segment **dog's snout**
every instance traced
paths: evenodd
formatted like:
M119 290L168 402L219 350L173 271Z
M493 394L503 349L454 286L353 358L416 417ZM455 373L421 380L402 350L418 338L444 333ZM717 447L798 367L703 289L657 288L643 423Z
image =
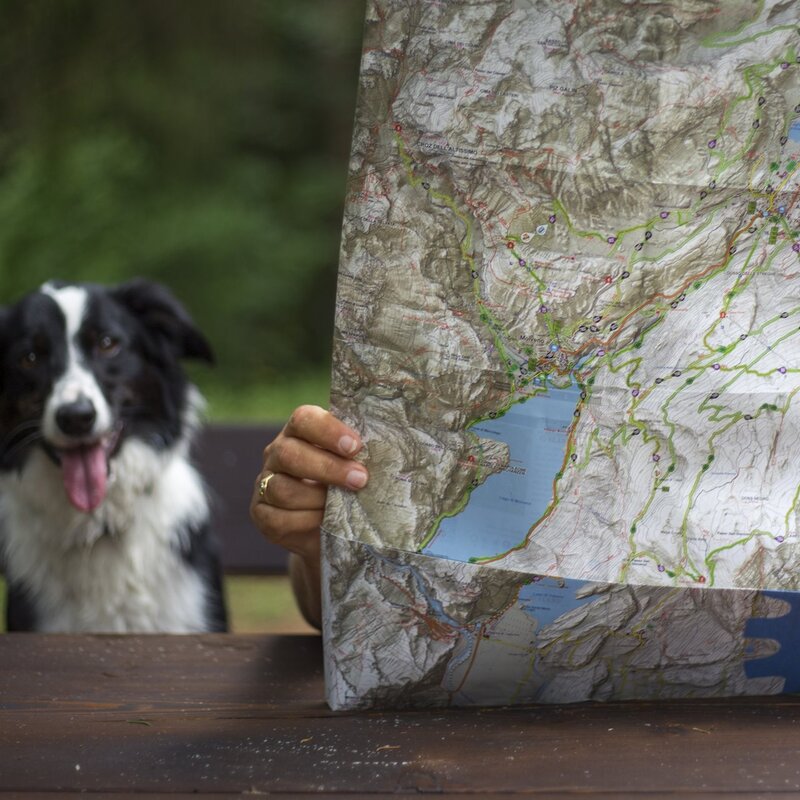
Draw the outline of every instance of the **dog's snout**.
M85 397L81 397L76 401L64 404L57 409L55 416L56 423L61 432L69 436L82 436L91 433L98 414L91 400Z

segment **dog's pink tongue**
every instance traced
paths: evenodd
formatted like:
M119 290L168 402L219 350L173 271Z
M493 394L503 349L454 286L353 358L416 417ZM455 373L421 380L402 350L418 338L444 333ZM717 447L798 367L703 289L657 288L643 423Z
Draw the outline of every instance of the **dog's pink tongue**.
M65 489L72 505L80 511L87 512L97 508L105 498L108 469L106 453L101 444L63 450L60 454Z

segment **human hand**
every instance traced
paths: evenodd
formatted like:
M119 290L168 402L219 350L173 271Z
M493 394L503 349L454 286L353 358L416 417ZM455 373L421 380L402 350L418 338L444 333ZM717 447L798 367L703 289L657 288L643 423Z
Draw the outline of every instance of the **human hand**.
M357 433L327 411L317 406L303 405L295 409L285 427L265 449L262 469L256 479L250 506L251 518L264 537L295 554L290 561L290 572L297 599L303 613L315 624L319 624L319 577L320 533L328 487L334 485L355 490L362 489L368 479L366 468L352 458L362 449L362 442Z
M363 447L359 435L323 408L304 404L296 409L281 432L264 450L263 467L256 480L250 507L251 516L257 527L267 539L303 557L319 557L319 531L323 516L328 486L334 485L357 490L365 485L368 477L366 469L352 458Z

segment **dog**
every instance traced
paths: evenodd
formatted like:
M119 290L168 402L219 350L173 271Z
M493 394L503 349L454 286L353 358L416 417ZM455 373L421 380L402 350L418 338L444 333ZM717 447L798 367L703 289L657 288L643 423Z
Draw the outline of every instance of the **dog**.
M211 348L182 305L160 284L138 279L113 287L84 283L50 282L0 312L0 533L7 586L7 627L9 631L76 632L179 632L224 631L227 625L217 545L209 526L209 505L203 481L189 460L190 445L203 407L202 397L181 371L182 358L214 362Z

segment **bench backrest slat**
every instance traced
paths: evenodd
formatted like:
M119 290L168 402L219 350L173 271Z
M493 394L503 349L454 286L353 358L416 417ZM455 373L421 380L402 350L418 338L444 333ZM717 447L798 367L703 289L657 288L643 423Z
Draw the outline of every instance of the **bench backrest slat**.
M212 512L212 525L222 545L222 558L225 571L231 573L280 573L286 571L288 555L285 550L264 540L259 534L249 516L249 505L254 482L261 468L264 447L282 430L280 425L247 425L215 424L206 426L198 437L194 452L194 460L209 487Z

